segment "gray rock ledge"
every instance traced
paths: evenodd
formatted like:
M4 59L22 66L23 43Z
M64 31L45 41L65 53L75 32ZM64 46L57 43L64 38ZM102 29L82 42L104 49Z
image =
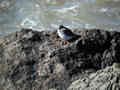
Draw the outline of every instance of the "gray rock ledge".
M56 31L52 32L44 31L41 32L33 31L29 29L22 29L21 31L13 33L7 36L2 39L0 39L0 90L97 90L119 90L120 88L120 69L119 71L120 65L119 66L120 60L120 33L118 32L110 32L102 30L97 29L89 30L74 30L75 33L81 36L79 39L67 44L64 43L64 40L62 40L57 36Z

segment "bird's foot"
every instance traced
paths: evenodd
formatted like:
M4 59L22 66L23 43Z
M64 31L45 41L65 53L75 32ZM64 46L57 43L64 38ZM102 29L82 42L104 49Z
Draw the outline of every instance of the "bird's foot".
M67 41L63 41L62 44L64 47L67 47L69 43Z

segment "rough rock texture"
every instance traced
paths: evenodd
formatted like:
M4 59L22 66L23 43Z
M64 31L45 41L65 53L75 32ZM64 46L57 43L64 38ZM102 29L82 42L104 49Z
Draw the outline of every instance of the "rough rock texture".
M81 78L78 80L74 81L71 85L67 90L120 90L120 63L118 64L119 63L114 63L113 66L105 68L105 69L98 71L95 73L93 73L89 75L84 77L85 78Z
M117 72L112 71L111 73L108 72L109 70L105 72L104 74L105 70L96 72L98 70L106 68L111 65L115 62L120 64L120 33L118 32L111 32L100 30L95 29L93 30L87 30L79 31L81 30L73 31L76 33L80 35L81 35L81 37L73 42L65 44L63 40L62 40L57 36L56 31L54 32L49 32L45 31L41 32L33 31L29 29L23 29L19 32L17 32L9 35L3 39L0 40L0 90L65 90L73 88L74 87L70 84L76 80L80 80L80 83L77 83L80 88L83 82L84 85L84 80L82 81L81 82L82 78L87 77L93 75L95 79L91 78L86 79L92 84L86 84L91 86L84 86L83 86L81 90L86 90L85 88L89 89L90 88L99 87L104 84L103 88L100 90L106 90L107 87L108 89L107 90L112 90L110 85L104 85L108 80L113 80L113 79L114 77L118 79L117 86L120 87L120 81L119 83L120 78L116 77L120 74ZM113 78L104 78L108 79L106 81L100 80L96 77L100 77L99 76L98 72L100 72L101 77L108 74L109 76L109 74L114 73ZM97 80L96 79L98 79L98 80L101 85L94 85ZM93 73L95 74L90 74Z

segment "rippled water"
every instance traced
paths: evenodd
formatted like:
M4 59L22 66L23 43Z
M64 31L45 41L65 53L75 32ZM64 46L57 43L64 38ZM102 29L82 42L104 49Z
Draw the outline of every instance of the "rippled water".
M74 28L95 28L95 27L99 28L112 30L116 30L120 31L120 0L0 0L0 36L6 35L9 33L14 32L21 29L18 28L32 28L36 30L52 30L56 28L61 24L63 24L69 27Z

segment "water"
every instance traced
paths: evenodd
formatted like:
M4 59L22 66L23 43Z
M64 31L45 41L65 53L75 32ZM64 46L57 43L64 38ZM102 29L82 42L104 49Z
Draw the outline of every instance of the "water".
M53 30L57 28L61 24L63 24L71 28L97 28L109 30L115 30L120 31L120 0L0 0L0 36L3 36L8 34L9 33L14 32L20 30L20 28L32 28L36 30Z

